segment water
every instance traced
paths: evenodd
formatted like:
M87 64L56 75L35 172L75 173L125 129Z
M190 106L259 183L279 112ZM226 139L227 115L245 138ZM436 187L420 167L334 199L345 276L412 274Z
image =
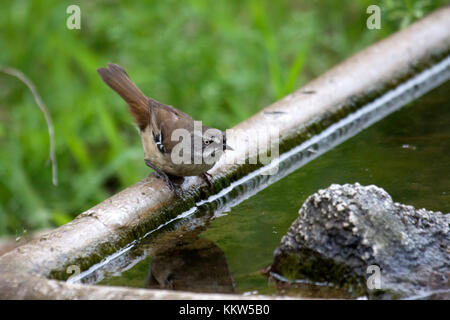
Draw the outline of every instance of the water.
M168 288L208 292L232 292L248 294L285 294L326 297L345 297L345 293L322 286L304 285L289 288L277 285L258 271L271 264L273 251L278 246L283 235L297 216L299 208L309 195L334 183L344 184L358 182L363 185L374 184L385 189L395 201L423 208L450 213L450 81L336 147L237 205L231 207L220 202L206 203L186 218L176 220L147 235L144 239L137 241L92 272L84 275L81 282L134 287Z

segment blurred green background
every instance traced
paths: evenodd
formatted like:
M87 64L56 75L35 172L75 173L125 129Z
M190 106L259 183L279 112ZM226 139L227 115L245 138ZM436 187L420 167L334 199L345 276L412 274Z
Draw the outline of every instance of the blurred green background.
M3 0L0 12L0 64L19 69L33 81L53 118L58 166L59 186L53 186L48 156L49 141L46 123L30 92L22 82L8 75L0 74L0 235L11 234L21 235L24 231L64 224L83 211L148 175L149 170L144 164L140 139L124 102L100 80L95 70L110 61L122 65L145 94L183 110L208 125L224 129L232 126L306 83L339 62L380 39L385 37L447 2L442 0L392 1L321 0L241 1L50 1ZM367 30L366 25L366 7L377 3L381 8L381 30ZM66 7L77 3L81 9L81 30L67 30L66 25Z

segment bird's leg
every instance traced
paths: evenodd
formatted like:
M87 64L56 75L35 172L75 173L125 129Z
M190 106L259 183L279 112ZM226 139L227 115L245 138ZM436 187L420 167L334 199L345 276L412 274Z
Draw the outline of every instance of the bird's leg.
M146 165L154 170L158 178L164 180L168 186L170 190L174 192L180 199L184 199L181 193L180 192L179 188L172 182L167 174L152 164L150 161L146 160L145 161Z
M210 189L212 190L213 186L212 182L211 182L210 178L212 178L212 175L207 172L204 172L202 175L203 180L207 183Z

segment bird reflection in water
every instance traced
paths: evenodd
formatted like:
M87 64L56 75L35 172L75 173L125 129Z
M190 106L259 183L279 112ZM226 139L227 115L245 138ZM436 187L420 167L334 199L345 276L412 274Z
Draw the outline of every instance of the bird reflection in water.
M208 239L198 237L198 235L190 234L191 237L183 237L183 241L177 242L158 251L153 254L148 277L146 283L147 288L179 290L199 292L220 293L231 293L235 292L235 286L233 277L229 269L224 252L212 241Z

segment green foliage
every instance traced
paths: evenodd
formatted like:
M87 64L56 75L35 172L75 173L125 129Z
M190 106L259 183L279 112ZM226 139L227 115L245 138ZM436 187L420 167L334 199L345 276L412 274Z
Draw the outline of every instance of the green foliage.
M396 27L384 27L380 30L366 30L366 9L372 1L296 1L292 0L272 1L135 1L90 1L78 2L81 8L81 30L67 30L66 25L66 8L77 1L46 0L42 1L10 0L2 2L0 19L0 64L19 69L33 81L52 116L55 127L56 153L59 169L59 187L52 186L48 155L49 143L45 121L24 84L9 75L0 74L0 234L13 234L24 228L31 230L65 223L76 215L147 175L149 171L143 162L143 153L139 138L123 101L102 82L95 70L110 61L122 65L145 94L177 107L210 125L225 129L247 118L265 106L282 97L352 54L394 31ZM437 5L419 6L422 15ZM417 17L417 5L413 5L413 18Z
M391 24L400 28L404 28L416 20L421 18L429 11L437 6L441 6L447 4L447 1L418 0L381 0L381 6L383 11L386 15L386 21Z

